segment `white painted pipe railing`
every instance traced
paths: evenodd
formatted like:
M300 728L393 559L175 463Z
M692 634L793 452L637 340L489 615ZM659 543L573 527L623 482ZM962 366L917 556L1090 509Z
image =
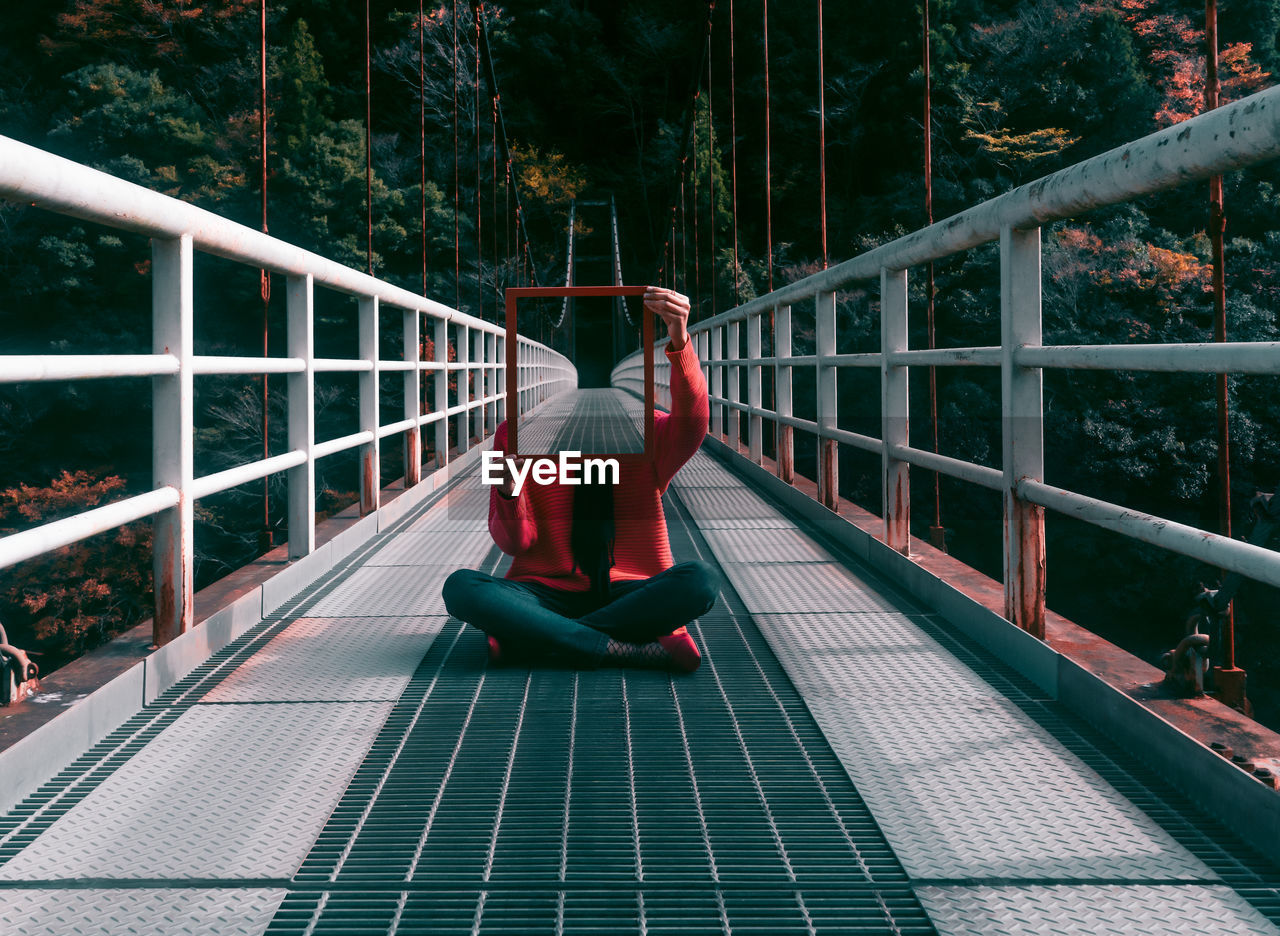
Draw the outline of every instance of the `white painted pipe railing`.
M154 516L155 640L162 644L193 626L193 501L282 471L288 474L289 558L305 556L315 549L315 464L318 459L356 448L361 450L361 510L367 514L380 506L378 440L403 434L407 487L421 479L421 431L432 424L439 466L450 459L449 420L456 419L457 453L467 452L473 438L487 438L505 416L506 329L195 207L0 135L0 197L152 238L153 354L0 356L0 384L94 379L150 377L153 382L153 491L1 538L0 569L131 522ZM194 252L221 257L284 277L286 289L286 355L278 358L199 356L193 353ZM194 476L194 378L200 375L285 374L288 400L288 451L199 478ZM343 372L359 374L360 431L331 440L315 440L315 374ZM314 356L314 291L318 286L355 298L359 337L352 359L321 359ZM518 335L519 385L523 410L576 385L576 371L563 354ZM385 361L378 358L380 307L399 309L403 320L403 360ZM381 425L377 392L381 373L402 373L405 405L400 419ZM435 382L431 413L420 412L422 374ZM419 359L423 320L434 343L435 361ZM456 379L456 403L450 405L450 375Z
M1135 370L1186 373L1280 374L1280 342L1250 342L1045 347L1041 340L1040 226L1048 223L1280 157L1280 90L1277 86L1060 171L692 326L690 331L709 379L712 432L743 456L760 465L762 422L774 424L777 475L789 483L794 479L794 429L816 434L819 499L836 509L837 445L850 445L882 456L882 506L885 542L906 555L910 548L909 468L913 465L1003 493L1006 532L1004 566L1005 612L1009 620L1043 638L1045 585L1044 512L1045 507L1279 587L1280 554L1044 484L1042 373L1045 368ZM907 270L993 241L999 244L1001 263L1001 345L992 347L927 350L907 348ZM1002 379L1002 468L983 466L910 447L908 433L908 369L923 366L983 366L1000 368ZM881 352L868 354L835 354L835 292L880 281ZM842 368L880 368L882 438L876 439L837 428L835 374ZM815 303L816 353L792 354L791 309L798 302ZM792 379L796 368L812 368L817 385L815 412L794 415ZM614 368L613 384L640 392L644 382L639 351ZM775 409L763 409L758 389L765 366L773 369ZM659 355L655 379L659 402L669 405L669 366ZM772 316L774 357L762 356L757 335L766 316ZM741 368L748 372L748 402L737 400ZM743 453L738 443L742 418L748 419L749 448ZM738 328L747 324L748 350L741 358Z

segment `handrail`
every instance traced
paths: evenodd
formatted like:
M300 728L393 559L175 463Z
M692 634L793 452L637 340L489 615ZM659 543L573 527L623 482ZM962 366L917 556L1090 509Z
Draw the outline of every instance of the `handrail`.
M910 551L909 467L913 465L1004 493L1004 566L1005 616L1043 639L1045 586L1044 511L1046 507L1273 585L1280 585L1279 553L1044 484L1042 373L1046 369L1096 369L1204 373L1280 374L1280 342L1239 342L1135 345L1042 346L1041 337L1040 225L1280 157L1280 85L1090 158L689 327L709 379L712 431L738 453L745 418L749 460L761 465L763 421L775 424L778 475L789 483L794 477L793 432L798 428L818 435L818 499L837 509L838 445L847 444L883 457L882 504L885 543L907 555ZM907 270L991 242L999 242L1001 258L1001 345L992 347L920 350L907 347ZM909 369L914 366L999 366L1002 377L1002 467L998 469L911 448L907 433ZM880 279L881 347L877 353L835 354L835 292L857 282ZM836 373L853 367L880 369L882 438L876 439L837 428ZM799 301L815 301L816 344L812 355L791 353L791 307ZM792 414L792 378L797 367L814 367L817 388L813 420ZM640 387L643 369L638 351L614 367L614 385ZM773 367L777 400L774 411L761 407L761 371ZM767 316L774 318L774 357L761 353L761 322ZM659 356L657 386L665 389L669 365ZM750 399L740 400L742 370L746 370ZM745 323L747 355L741 356L741 329Z
M450 422L456 419L458 455L469 450L471 437L488 438L505 415L505 329L215 214L0 135L0 198L152 238L153 354L118 355L0 355L0 384L149 376L153 383L153 491L0 538L0 569L131 522L154 517L155 641L160 645L193 626L194 500L282 471L288 475L289 557L301 558L315 549L315 467L317 459L353 448L361 449L361 513L376 511L380 503L379 439L403 434L407 487L421 480L422 429L434 425L438 465L448 463ZM287 347L283 358L194 355L193 256L198 251L285 276ZM194 476L194 379L197 375L286 374L288 405L288 451L201 477ZM314 438L315 374L351 371L359 375L359 432L327 441ZM357 298L358 341L352 358L321 359L314 356L314 290L318 285ZM518 334L519 389L522 410L577 384L573 363L553 349ZM380 303L403 311L403 360L383 361L377 353ZM404 380L404 413L383 425L379 409L379 376L399 372ZM423 320L433 327L434 362L419 359ZM420 412L422 374L434 382L433 412ZM457 378L457 402L450 405L450 376ZM448 360L452 343L457 361Z

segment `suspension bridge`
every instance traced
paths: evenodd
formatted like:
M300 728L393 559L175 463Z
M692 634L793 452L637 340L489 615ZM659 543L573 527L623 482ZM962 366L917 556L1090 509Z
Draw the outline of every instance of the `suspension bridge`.
M617 335L636 326L619 297L610 388L581 388L572 359L539 341L306 251L266 233L0 136L0 197L151 239L153 340L150 354L0 356L0 382L148 380L152 383L153 489L0 539L0 566L10 567L136 520L154 523L155 630L67 667L0 721L0 929L16 933L385 934L441 933L1160 934L1280 932L1280 738L1220 702L1161 691L1162 673L1045 609L1045 511L1068 516L1262 582L1280 585L1280 556L1266 548L1046 484L1043 374L1071 368L1226 375L1280 373L1280 346L1268 343L1054 346L1041 342L1041 226L1280 157L1280 89L1271 89L1100 155L698 322L689 329L711 391L710 436L663 497L675 559L712 562L723 580L715 607L690 628L704 655L697 674L489 663L482 635L446 615L440 586L455 568L508 569L489 536L479 461L508 412L526 413L538 447L635 448L643 431L644 353ZM231 357L195 354L195 255L210 255L284 278L288 343L283 356ZM911 368L986 367L1001 373L1003 444L998 467L960 461L914 445L907 419ZM992 243L1000 255L1000 344L966 349L908 346L907 281L933 263ZM195 380L231 375L284 375L289 450L209 475L194 473ZM198 595L193 589L194 506L200 499L280 473L288 478L288 542ZM911 534L911 469L947 475L1003 497L1003 581L983 576ZM360 426L349 436L316 438L316 376L359 374ZM320 522L316 511L316 462L350 450L361 456L359 508ZM856 287L879 294L880 352L840 353L835 296ZM837 381L851 370L880 375L878 438L840 427ZM839 456L852 449L881 459L882 511L872 515L839 495ZM574 208L609 214L607 244L567 262L566 287L585 277L623 284L616 215L607 201ZM315 355L316 295L343 296L356 327L349 358ZM405 477L381 487L380 442L403 438ZM389 312L403 319L399 358L384 358L378 328ZM793 309L813 310L814 351L794 351ZM404 412L385 422L381 377L403 378ZM817 438L814 479L797 472L796 431ZM667 405L667 373L657 365L656 403ZM813 382L812 407L798 405L797 381ZM674 209L664 277L676 266ZM627 437L594 442L604 426Z

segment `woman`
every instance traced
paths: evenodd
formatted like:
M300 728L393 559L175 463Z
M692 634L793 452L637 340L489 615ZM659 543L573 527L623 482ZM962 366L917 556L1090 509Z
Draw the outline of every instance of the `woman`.
M706 434L709 406L705 380L687 331L689 300L674 290L649 287L644 296L645 312L663 318L670 340L665 352L671 364L671 414L655 413L655 461L622 464L618 484L537 484L530 476L516 496L511 473L490 491L489 529L496 544L514 559L504 580L473 570L456 570L444 584L443 597L449 613L487 633L491 660L542 652L561 653L584 665L650 665L691 673L700 663L700 653L684 625L710 610L717 596L717 572L705 562L673 563L660 497L679 468L696 452ZM505 453L507 430L505 421L496 429L494 448Z

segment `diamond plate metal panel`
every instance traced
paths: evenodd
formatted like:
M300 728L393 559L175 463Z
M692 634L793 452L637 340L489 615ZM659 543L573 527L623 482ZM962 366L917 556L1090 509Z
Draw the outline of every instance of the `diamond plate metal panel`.
M722 562L835 562L832 555L799 530L782 528L765 530L755 529L705 529L703 534L717 559Z
M455 531L487 531L489 496L488 486L472 487L457 485L451 489L422 516L409 526L407 532Z
M304 618L295 622L245 662L203 698L204 702L328 701L396 701L447 618L442 616L431 618Z
M1214 886L1157 886L1089 885L1077 886L985 887L919 887L916 892L942 936L1050 936L1112 936L1199 936L1203 934L1232 934L1238 936L1274 936L1280 931L1230 888Z
M71 878L176 879L226 878L288 878L296 870L342 793L391 708L391 703L205 705L190 709L0 870L0 880L53 880Z
M4 932L32 936L134 936L141 934L162 934L176 936L256 936L264 932L286 892L282 889L221 888L213 889L92 889L52 889L6 890L0 892Z
M680 498L700 527L717 528L741 528L736 521L752 520L758 522L742 525L759 527L767 525L757 521L769 521L768 526L795 528L795 524L786 519L783 514L743 487L735 488L689 488L680 492Z
M445 566L360 567L332 590L322 595L306 611L312 617L374 617L437 616L447 614L440 591L450 570Z
M951 879L994 878L1031 879L1216 880L1216 875L1097 774L1008 701L954 701L937 705L886 706L873 701L860 705L842 698L806 697L807 704L908 872L914 878Z
M363 565L373 567L388 566L447 565L453 568L474 567L484 560L493 543L487 531L433 531L429 532L405 532L387 538L386 542L364 561Z
M905 615L890 613L816 614L760 615L755 621L802 696L841 697L862 702L895 701L909 703L1002 698L999 692L915 626Z
M807 563L802 566L772 563L725 563L721 567L751 613L896 612L896 608L845 567L835 563Z

